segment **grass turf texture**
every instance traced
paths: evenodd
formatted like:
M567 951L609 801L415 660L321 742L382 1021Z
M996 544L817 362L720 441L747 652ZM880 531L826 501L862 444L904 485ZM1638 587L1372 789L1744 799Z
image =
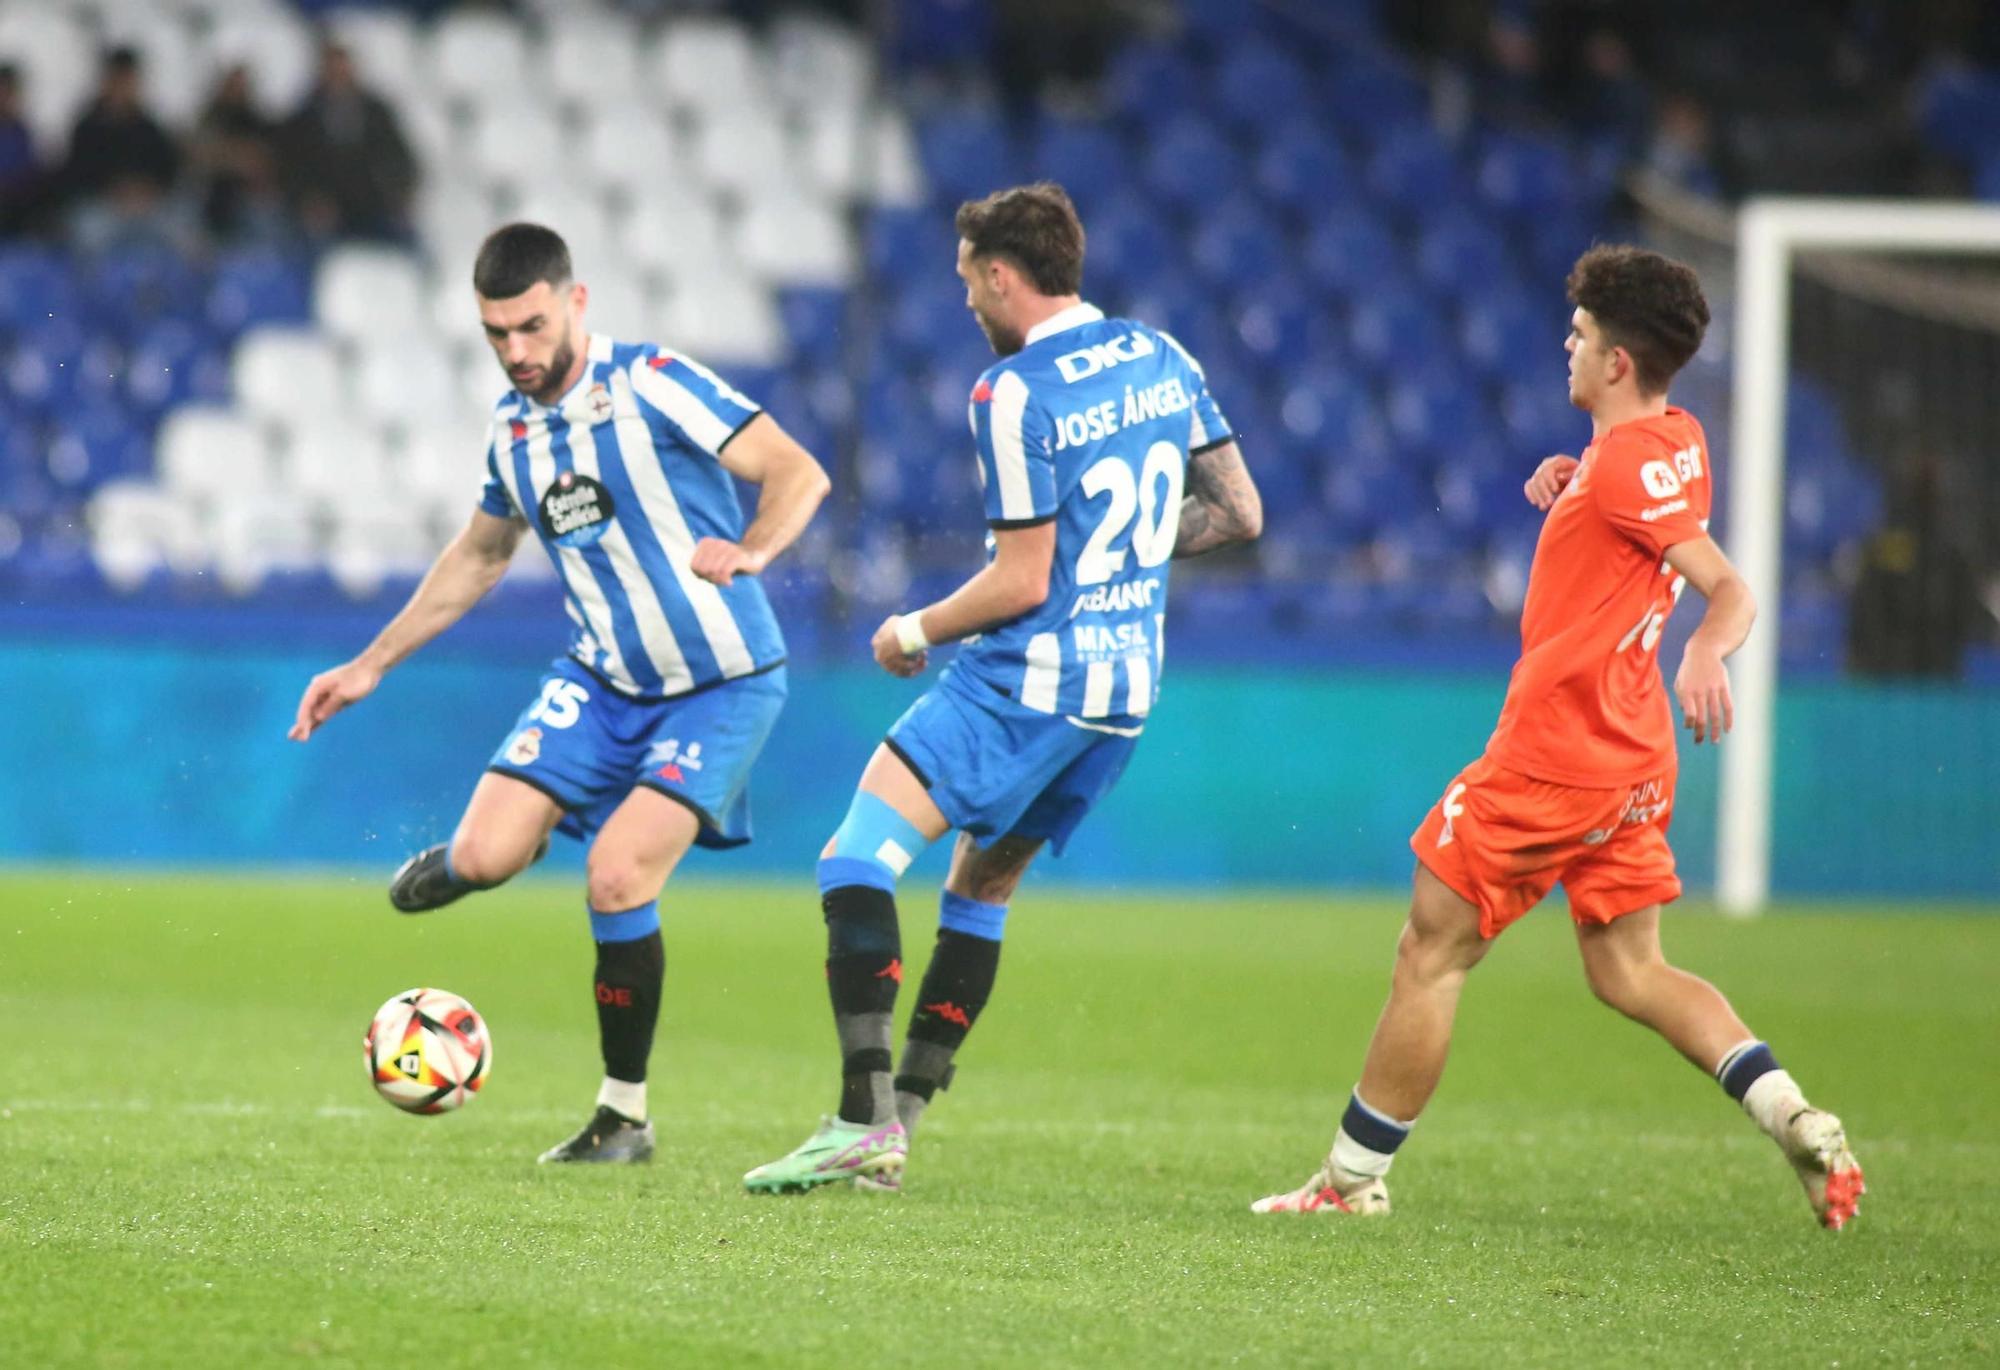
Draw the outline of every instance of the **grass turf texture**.
M1788 1169L1712 1083L1589 998L1559 909L1529 918L1472 977L1446 1082L1391 1180L1398 1212L1385 1222L1253 1218L1248 1200L1303 1179L1325 1149L1383 990L1400 907L1389 899L1026 896L1018 902L996 998L919 1136L903 1197L749 1198L737 1177L802 1140L836 1088L812 889L678 885L667 898L668 992L651 1088L662 1153L646 1170L549 1170L531 1159L586 1117L598 1074L582 908L570 883L526 881L421 920L395 917L375 881L0 874L0 1358L13 1365L430 1364L1400 1364L1843 1365L1993 1362L2000 1274L2000 1099L1991 1087L2000 918L1795 909L1750 925L1690 912L1669 918L1669 952L1720 981L1809 1091L1846 1116L1872 1188L1859 1222L1839 1237L1816 1230ZM498 1045L490 1088L459 1115L415 1119L376 1101L361 1069L360 1036L380 1000L418 982L463 992L487 1015ZM927 891L906 899L907 1008L934 921Z

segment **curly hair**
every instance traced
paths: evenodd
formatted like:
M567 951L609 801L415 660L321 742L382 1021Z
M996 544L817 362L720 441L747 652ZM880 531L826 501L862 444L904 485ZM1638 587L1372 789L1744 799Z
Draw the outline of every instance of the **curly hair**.
M1665 392L1673 377L1699 349L1711 315L1697 275L1688 265L1647 249L1629 245L1598 245L1580 256L1567 278L1568 301L1590 313L1611 345L1623 347L1632 357L1640 390L1649 395Z
M955 216L956 231L970 244L973 257L999 257L1017 266L1043 295L1057 297L1080 294L1086 235L1070 197L1058 183L1045 181L995 192L982 199L961 204Z

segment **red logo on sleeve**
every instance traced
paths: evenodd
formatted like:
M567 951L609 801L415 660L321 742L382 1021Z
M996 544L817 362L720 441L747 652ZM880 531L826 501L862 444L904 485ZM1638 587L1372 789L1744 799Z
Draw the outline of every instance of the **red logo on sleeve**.
M651 368L657 370L663 370L674 362L675 357L663 353L649 358L648 363Z
M986 403L991 401L993 392L991 385L983 377L976 385L971 394L971 402L976 403Z

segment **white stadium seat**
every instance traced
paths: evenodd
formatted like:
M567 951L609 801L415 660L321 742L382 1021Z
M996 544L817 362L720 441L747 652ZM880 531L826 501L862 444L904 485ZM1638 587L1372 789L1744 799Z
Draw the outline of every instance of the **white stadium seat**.
M240 63L248 66L253 74L253 91L258 108L270 118L285 118L294 112L313 86L318 68L318 50L311 29L289 8L270 4L231 10L209 30L203 42L205 85L211 87L223 70Z
M731 363L775 364L783 358L783 336L780 322L767 292L742 275L724 274L681 281L667 303L661 341L672 349L684 349L701 361L724 365Z
M341 508L335 515L326 558L328 570L341 589L356 598L372 594L388 576L421 576L440 549L425 508L407 499L403 502Z
M406 98L427 80L423 64L419 29L409 15L388 9L339 8L326 18L330 34L350 51L360 82L390 101L407 123Z
M788 190L795 180L791 154L782 125L767 111L741 112L729 117L713 117L700 124L694 139L694 172L712 190L750 198L769 189Z
M769 42L769 68L774 95L790 112L816 119L860 112L866 103L873 79L873 66L865 40L856 28L804 15L793 15L779 21L773 28Z
M229 490L254 490L268 487L273 477L265 437L255 422L237 411L211 406L185 406L175 410L163 421L156 443L156 470L165 489L189 498L212 499Z
M277 488L315 509L371 504L393 496L395 488L387 445L378 428L355 421L328 420L294 425L286 431L277 465Z
M656 299L637 276L614 258L605 258L602 267L579 266L578 275L589 291L585 320L588 331L624 342L655 341L662 322Z
M476 102L516 97L527 84L526 40L519 22L490 11L454 10L438 20L430 35L428 77L449 97Z
M677 185L685 175L686 149L668 122L642 109L616 109L601 113L589 122L579 140L583 171L594 183L613 191L623 203L630 204L656 188Z
M872 121L872 163L868 182L863 189L863 196L875 205L918 206L925 200L924 181L913 135L906 118L900 110L884 107Z
M289 422L308 417L321 417L339 412L343 399L337 350L326 338L311 330L267 326L251 330L238 344L232 359L232 382L237 401L247 413L258 418Z
M844 285L852 275L852 254L848 232L841 216L824 205L788 200L766 200L750 204L737 233L738 252L745 266L765 282L783 285Z
M419 190L421 196L434 178L450 178L465 156L466 131L461 120L439 93L423 88L404 95L395 102L395 110L402 132L423 169Z
M712 200L693 188L676 191L663 188L641 200L629 212L621 228L620 242L626 262L637 268L657 272L676 282L684 278L712 275L729 260L722 219Z
M675 109L699 113L760 107L769 99L769 80L764 60L745 25L722 17L699 17L671 21L656 39L646 64L662 98Z
M484 416L490 416L496 403L509 388L509 381L489 350L481 349L461 356L455 386L456 398L439 397L442 412L474 412Z
M109 583L121 589L133 589L158 567L188 572L202 564L205 556L199 523L187 500L148 481L118 480L103 484L92 497L86 512L94 560Z
M536 67L546 72L553 98L578 109L608 114L651 103L644 88L640 62L641 46L635 24L626 16L598 12L578 17L551 17L544 46L536 55Z
M489 429L484 415L463 414L459 418L441 421L435 418L406 429L395 464L399 483L411 490L435 516L460 524L469 516L485 478L485 455Z
M472 173L486 182L520 193L533 183L556 175L567 156L556 117L551 110L534 105L496 105L474 107L474 124L467 147L467 162Z
M206 526L216 576L231 591L244 594L255 589L271 571L304 571L321 564L320 543L310 511L288 495L272 492L247 492L217 503L210 512Z
M42 151L57 156L64 150L75 118L94 85L97 60L97 43L87 29L70 14L29 0L15 0L0 9L0 59L16 64L23 73L25 116Z
M456 371L446 350L426 337L406 336L359 345L351 362L349 394L357 414L369 421L407 423L436 404L438 396L452 393Z
M385 330L404 326L407 320L421 312L425 296L423 272L411 254L395 249L372 247L341 247L330 252L319 267L314 286L314 310L317 321L337 338L363 340L382 335Z
M616 235L601 199L589 194L565 195L550 191L536 191L514 204L510 218L542 224L561 235L569 249L578 279L587 279L599 265L612 263L616 253Z

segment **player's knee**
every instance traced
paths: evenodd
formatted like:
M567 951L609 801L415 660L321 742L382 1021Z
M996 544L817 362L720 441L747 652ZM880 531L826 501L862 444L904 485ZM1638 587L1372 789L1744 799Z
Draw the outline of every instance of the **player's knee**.
M616 912L646 904L658 897L662 882L657 873L630 854L593 849L587 864L587 894L591 908L606 912Z
M1585 962L1586 979L1594 996L1607 1006L1629 1016L1644 1002L1647 976L1645 965L1615 958L1598 958Z
M929 843L919 830L884 800L864 791L857 793L846 817L823 852L817 870L822 895L847 885L872 888L892 895L900 876Z
M497 838L493 834L476 830L461 830L454 838L448 851L452 872L461 881L475 886L486 887L501 884L524 869L532 859L534 847L532 842L525 845Z
M1394 974L1396 980L1412 987L1434 986L1455 977L1462 977L1480 957L1484 949L1475 932L1469 940L1462 930L1444 928L1413 919L1405 925L1399 939Z

